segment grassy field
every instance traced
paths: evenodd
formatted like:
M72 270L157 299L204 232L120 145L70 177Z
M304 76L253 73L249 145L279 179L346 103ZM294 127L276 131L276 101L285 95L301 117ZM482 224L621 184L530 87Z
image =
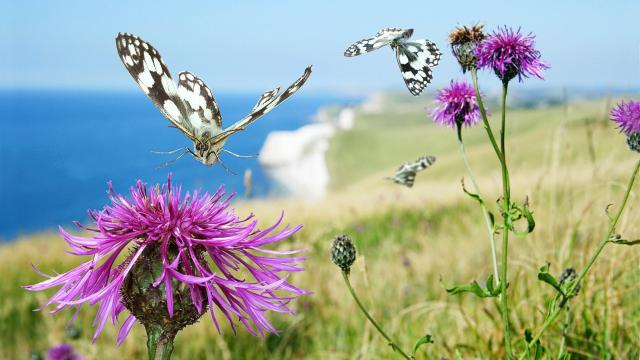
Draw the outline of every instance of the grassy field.
M178 334L174 356L180 359L354 359L391 359L392 351L358 311L342 281L340 271L329 261L328 248L335 234L348 233L354 238L360 255L351 273L352 284L374 315L404 348L410 348L416 339L429 332L436 342L424 347L417 358L453 357L456 350L466 359L498 359L503 352L497 300L447 295L442 286L485 278L491 271L488 242L479 208L459 188L464 171L453 129L434 127L425 115L425 99L389 98L382 113L358 113L355 129L335 135L327 157L333 179L331 195L319 203L306 203L289 200L261 200L237 205L240 215L253 211L268 224L285 208L289 223L304 223L304 229L283 246L308 248L307 272L292 275L292 282L315 293L294 302L298 316L270 315L282 333L258 339L241 330L235 337L227 326L219 336L208 317ZM533 235L511 241L510 297L514 309L511 322L520 339L526 328L539 328L552 290L536 280L537 269L547 261L556 277L565 267L582 267L607 226L606 205L618 202L637 155L628 151L624 139L606 119L607 101L601 100L547 108L510 110L508 146L514 200L521 202L528 195L538 225ZM143 327L137 325L121 348L115 345L116 328L108 326L96 343L91 345L93 309L84 309L75 325L83 331L78 340L66 339L64 326L72 314L63 312L54 316L32 311L51 294L25 292L20 286L41 280L29 267L33 262L47 273L62 272L78 261L64 254L65 244L53 233L36 235L0 248L0 295L0 358L27 358L27 354L67 340L88 358L144 358L145 338ZM637 247L610 246L606 248L577 297L572 300L569 313L561 318L541 340L549 349L569 348L577 358L628 359L640 357L640 254ZM499 196L500 180L498 164L480 126L465 130L467 149L485 199L492 200ZM439 157L434 167L418 175L416 186L410 190L384 180L399 164L427 153ZM631 238L640 236L637 187L617 231Z

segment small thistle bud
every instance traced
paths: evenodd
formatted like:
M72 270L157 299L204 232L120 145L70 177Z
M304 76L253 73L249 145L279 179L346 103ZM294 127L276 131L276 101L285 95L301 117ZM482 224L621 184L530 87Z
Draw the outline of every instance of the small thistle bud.
M331 258L334 263L340 267L343 272L349 274L351 265L353 264L356 258L356 250L354 245L350 237L346 235L339 235L333 242L331 249Z
M470 27L464 26L458 27L451 32L449 36L449 41L454 55L458 61L461 67L463 72L477 68L476 64L475 47L487 37L482 30L484 25L477 24Z
M577 274L574 268L569 267L564 270L561 275L559 279L560 286L564 285L568 282L575 280L577 278ZM580 285L577 285L574 291L573 295L577 294L578 293L580 289Z
M640 133L636 133L627 137L627 143L629 147L632 151L639 152L640 152Z

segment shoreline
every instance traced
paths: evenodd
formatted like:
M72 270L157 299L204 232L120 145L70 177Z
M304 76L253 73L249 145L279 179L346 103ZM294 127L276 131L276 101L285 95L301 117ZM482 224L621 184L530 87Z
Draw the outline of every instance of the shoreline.
M278 185L280 192L286 196L308 200L318 200L324 198L328 191L331 182L331 178L326 161L326 153L329 148L331 138L339 131L349 131L354 127L358 112L372 113L381 111L381 104L384 98L383 93L372 93L358 104L351 106L335 105L320 107L313 117L311 123L291 131L273 131L268 134L260 151L258 161L271 180Z

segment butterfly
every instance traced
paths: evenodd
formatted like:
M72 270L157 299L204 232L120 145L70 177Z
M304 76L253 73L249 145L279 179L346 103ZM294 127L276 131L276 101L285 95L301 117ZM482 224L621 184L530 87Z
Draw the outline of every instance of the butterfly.
M223 148L229 136L244 129L250 124L273 109L300 89L311 75L311 66L307 67L302 76L280 94L279 87L263 93L256 104L248 115L225 129L222 128L222 118L220 110L211 91L202 80L189 71L179 73L177 86L158 51L149 43L134 35L126 33L119 33L116 38L116 46L118 54L125 67L144 92L173 126L186 135L194 143L194 149L186 148L175 150L168 153L184 150L178 159L188 153L204 164L210 166L220 161L220 153L224 151L236 156L242 157Z
M412 187L414 183L417 172L421 171L429 167L435 163L436 159L434 156L424 156L419 158L415 161L402 164L396 171L393 177L387 177L387 179L391 180L398 184L404 185L408 187Z
M426 39L420 40L409 40L413 33L413 29L387 28L379 31L374 37L358 41L347 48L343 56L350 57L361 55L372 51L387 45L396 51L396 57L403 78L408 89L414 96L418 96L432 80L432 72L431 67L438 65L442 54L434 43Z

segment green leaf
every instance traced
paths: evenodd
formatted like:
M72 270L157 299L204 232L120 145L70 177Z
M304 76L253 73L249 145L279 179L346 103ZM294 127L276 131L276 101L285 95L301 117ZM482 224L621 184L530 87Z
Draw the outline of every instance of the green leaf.
M546 350L541 344L540 340L538 339L533 347L533 355L531 352L531 341L534 340L530 329L525 329L525 340L529 347L525 352L528 359L532 359L539 360L543 359L544 354Z
M631 246L637 245L640 245L640 239L638 240L629 240L618 238L613 239L608 241L615 244Z
M480 204L484 204L484 203L483 199L478 195L480 194L473 193L467 190L466 186L465 188L464 178L462 178L461 181L462 188L465 194L466 194L472 198L473 199L479 202Z
M530 233L534 230L536 225L535 220L533 216L533 212L529 210L528 197L524 203L522 207L511 203L509 214L508 212L508 227L514 234L518 236L523 237ZM515 222L523 218L527 221L527 226L525 230L517 230L515 227Z
M455 360L464 360L463 358L458 350L456 350L454 357Z
M431 335L430 334L426 334L417 340L413 347L412 351L412 355L415 355L416 352L421 345L426 344L434 343L434 341Z
M563 296L565 296L565 294L559 283L555 277L548 272L549 268L549 264L548 263L546 264L540 268L538 275L538 280L539 280L546 283L550 285L555 289Z
M474 279L470 284L454 286L450 288L446 288L447 292L453 295L467 292L472 293L481 298L496 297L500 294L501 290L499 286L495 289L493 285L494 279L493 275L489 275L486 281L486 289L483 289Z

